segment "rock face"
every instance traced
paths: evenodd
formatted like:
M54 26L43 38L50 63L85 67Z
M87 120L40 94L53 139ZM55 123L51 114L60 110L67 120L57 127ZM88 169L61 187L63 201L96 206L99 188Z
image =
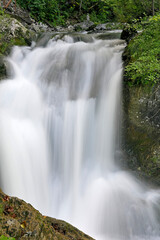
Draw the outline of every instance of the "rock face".
M123 100L124 112L124 119L123 126L124 138L123 147L128 157L128 164L131 169L139 173L139 175L160 185L160 174L159 176L160 168L160 88L159 84L152 86L132 86L130 87L126 84L124 84Z
M93 239L80 231L66 222L55 219L49 217L43 216L29 204L25 203L24 201L14 197L10 197L6 195L0 190L0 236L3 235L7 237L13 237L17 240L19 239L48 240L89 240Z
M148 30L144 30L142 35L139 35L139 37L132 40L128 39L130 41L123 54L124 68L124 80L123 103L123 131L124 135L123 148L127 156L129 168L137 172L140 177L143 177L159 185L160 185L160 177L159 173L160 169L160 87L159 83L160 79L156 79L156 81L145 81L146 76L148 76L150 70L147 68L143 70L142 67L145 65L140 65L139 69L133 69L132 76L127 74L126 67L133 63L137 64L140 63L136 57L136 53L137 49L141 49L140 56L144 53L146 54L146 57L150 57L150 61L155 58L154 54L157 55L155 46L150 46L154 53L152 56L148 55L152 52L145 51L147 47L141 43L144 41L144 36L148 36ZM142 71L144 73L139 76L139 81L133 81L134 77L138 71ZM156 42L157 37L157 33L154 33L152 41ZM152 64L153 68L152 71L156 72L156 66ZM151 30L149 28L149 32L153 29L151 26Z

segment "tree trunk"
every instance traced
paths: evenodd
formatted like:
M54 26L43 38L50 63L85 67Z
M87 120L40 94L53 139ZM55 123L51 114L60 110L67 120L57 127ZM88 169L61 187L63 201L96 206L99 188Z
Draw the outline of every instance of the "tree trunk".
M152 0L152 16L154 16L154 0Z
M82 0L80 0L79 13L81 13L82 4Z
M9 1L4 7L4 8L8 8L8 7L12 1L13 0L9 0Z
M5 0L3 0L3 7L4 7L6 3L5 4Z

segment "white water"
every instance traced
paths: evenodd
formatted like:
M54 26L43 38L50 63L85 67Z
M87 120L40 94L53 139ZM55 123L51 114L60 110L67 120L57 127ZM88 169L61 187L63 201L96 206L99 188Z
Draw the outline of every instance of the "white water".
M9 61L12 67L10 79L0 83L0 183L3 190L8 194L17 196L32 204L44 214L59 218L70 222L98 240L160 240L159 220L160 222L160 191L149 189L128 173L120 169L114 157L120 152L118 135L120 120L121 84L122 69L121 52L123 48L123 42L116 40L95 40L91 43L77 42L71 37L65 36L63 40L49 41L46 47L29 48L25 47L21 48L15 47Z

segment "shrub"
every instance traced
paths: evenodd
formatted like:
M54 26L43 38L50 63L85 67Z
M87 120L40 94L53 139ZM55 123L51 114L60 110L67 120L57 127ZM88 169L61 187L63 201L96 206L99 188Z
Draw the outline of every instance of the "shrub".
M130 79L132 84L153 84L159 81L160 79L160 50L159 43L160 21L160 15L158 15L151 18L150 19L147 25L143 31L129 43L128 47L128 51L130 55L130 60L128 65L126 66L125 71L125 75L126 75L128 79Z

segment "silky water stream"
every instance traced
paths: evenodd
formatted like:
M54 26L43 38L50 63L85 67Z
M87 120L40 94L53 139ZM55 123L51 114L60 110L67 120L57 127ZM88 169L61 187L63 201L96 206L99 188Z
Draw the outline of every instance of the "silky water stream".
M160 191L149 189L126 171L122 170L115 161L115 156L119 152L120 126L122 67L121 57L124 46L124 42L120 40L100 40L90 37L86 42L87 36L73 37L66 35L62 38L56 36L44 46L20 47L14 47L11 56L7 59L10 66L10 78L1 82L0 87L0 185L5 193L19 197L30 203L44 214L66 220L98 240L160 240Z

